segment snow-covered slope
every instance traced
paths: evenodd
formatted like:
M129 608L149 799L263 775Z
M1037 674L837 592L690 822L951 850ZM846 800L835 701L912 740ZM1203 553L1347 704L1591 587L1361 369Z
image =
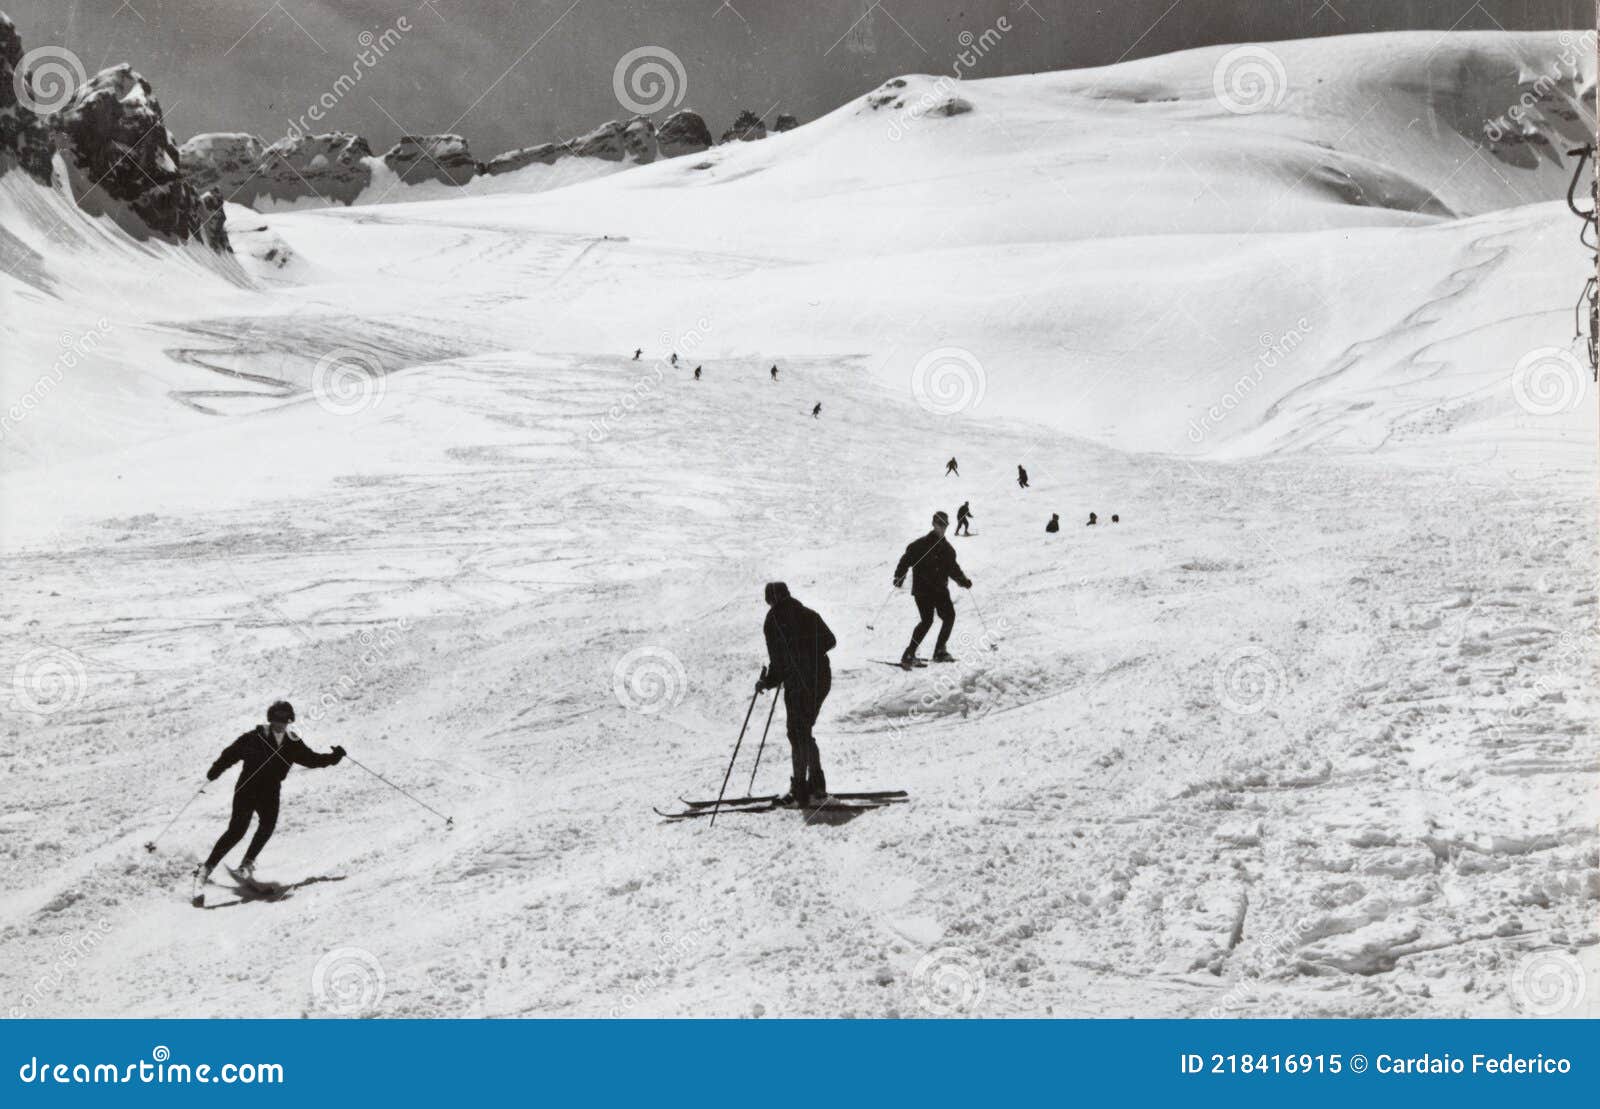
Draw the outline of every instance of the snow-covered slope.
M61 242L29 193L5 194L8 262L4 386L15 397L50 359L63 321L106 317L117 343L6 431L0 501L10 605L0 618L14 679L0 943L17 1008L57 1015L291 1015L340 1009L331 969L365 986L378 1015L1473 1014L1593 1014L1597 965L1593 384L1561 356L1587 261L1560 198L1574 125L1556 109L1593 95L1593 61L1573 63L1520 143L1496 143L1474 118L1561 64L1568 42L1554 35L1374 35L1259 46L1286 74L1281 101L1241 113L1217 97L1221 47L1095 71L958 84L911 76L797 130L542 194L266 215L232 273L131 249L87 220ZM648 808L716 790L761 662L761 583L778 578L825 615L841 641L818 733L833 788L907 787L912 802L827 827L780 815L662 826ZM285 901L189 909L180 887L224 821L225 789L209 789L146 854L219 748L280 695L297 702L306 738L350 753L455 819L450 830L356 766L293 774L262 872L296 885ZM903 544L965 499L977 517L957 551L976 588L958 597L958 666L904 674L892 667L914 616L888 581ZM754 788L781 788L788 755L776 722ZM1589 975L1586 1008L1549 1006L1550 975L1570 993ZM752 734L733 779L749 785Z

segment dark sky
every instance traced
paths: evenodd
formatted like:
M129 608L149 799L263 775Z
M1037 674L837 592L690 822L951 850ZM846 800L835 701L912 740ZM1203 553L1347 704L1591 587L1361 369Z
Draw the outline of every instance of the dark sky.
M151 81L179 141L201 131L246 130L273 141L357 65L361 34L410 24L391 48L342 93L315 129L363 133L380 152L399 134L452 130L466 135L477 157L573 134L627 114L612 86L619 59L639 47L664 47L682 63L681 106L695 108L719 134L742 106L767 116L784 110L808 121L900 72L949 73L964 30L978 36L1004 16L1012 27L967 75L989 76L1093 65L1209 44L1395 29L1545 29L1592 26L1592 0L932 0L457 0L195 0L0 0L19 27L25 49L53 44L73 50L89 72L126 60Z

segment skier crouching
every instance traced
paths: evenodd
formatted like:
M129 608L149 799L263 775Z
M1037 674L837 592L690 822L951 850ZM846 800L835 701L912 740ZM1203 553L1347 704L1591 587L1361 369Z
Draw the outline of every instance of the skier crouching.
M772 582L765 585L764 595L769 607L763 630L770 660L756 684L757 690L783 687L787 734L791 747L792 763L791 792L780 804L793 803L803 808L826 801L826 784L813 728L821 707L831 688L831 669L827 654L836 644L837 640L820 615L793 598L784 582Z
M232 813L228 826L216 842L208 858L195 870L193 891L197 904L203 897L204 887L216 865L245 835L253 815L259 818L257 829L236 872L246 882L253 880L253 864L273 833L278 813L281 784L294 764L313 769L335 765L343 759L345 750L335 745L327 755L313 751L287 727L296 717L289 702L277 701L267 709L267 723L241 735L223 751L207 772L207 781L214 781L237 762L241 769L234 787Z

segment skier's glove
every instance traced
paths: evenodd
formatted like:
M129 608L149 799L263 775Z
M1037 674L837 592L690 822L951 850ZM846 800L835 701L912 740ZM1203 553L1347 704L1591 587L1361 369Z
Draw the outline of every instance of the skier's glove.
M760 692L765 690L770 687L768 683L768 668L764 666L755 684L755 691Z
M970 579L959 582L963 589L972 589L972 583Z
M334 763L336 764L344 758L346 753L343 747L337 745L333 747L331 752L334 757Z
M894 587L898 589L902 587L904 583L904 576L896 576L893 580Z

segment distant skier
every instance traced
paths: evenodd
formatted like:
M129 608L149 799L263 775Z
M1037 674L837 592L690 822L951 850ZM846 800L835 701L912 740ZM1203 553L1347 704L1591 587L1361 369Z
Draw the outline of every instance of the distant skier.
M947 477L952 473L959 477L957 461L955 457L951 457L947 463L945 474Z
M675 367L678 363L678 356L675 351L671 356L670 361L671 366Z
M702 366L697 366L694 371L693 376L696 381L701 380L702 372Z
M1086 526L1096 526L1098 522L1098 518L1096 512L1090 512L1088 521L1087 521Z
M633 360L636 361L640 360L642 353L642 348L637 348L633 357Z
M813 418L819 418L822 407L820 400L815 405L812 411Z
M1120 522L1120 518L1118 514L1113 514L1111 518L1111 523L1116 523Z
M1017 470L1017 480L1020 488L1026 489L1030 486L1027 472L1023 466L1018 465Z
M790 793L781 803L792 803L804 807L826 801L826 784L813 728L821 707L831 688L831 670L827 654L836 644L836 638L821 617L791 596L785 582L772 582L765 585L764 596L770 608L763 626L769 661L757 683L757 690L783 687L787 735L791 745L792 767Z
M775 382L778 380L779 372L778 367L774 364L771 368L770 372L771 380Z
M970 536L970 520L972 516L970 509L969 502L965 502L958 508L955 535L959 536L964 534Z
M242 767L234 786L231 819L206 860L195 869L194 898L202 900L204 886L217 864L246 834L253 814L259 818L256 832L250 843L237 872L246 882L253 879L253 864L273 833L278 815L281 784L294 764L313 769L336 765L346 754L342 746L334 746L329 754L320 754L307 747L287 726L295 720L294 710L287 701L277 701L267 709L267 723L241 735L223 751L207 772L207 781L214 781L237 762Z
M901 658L901 665L909 669L918 663L916 652L931 626L934 616L939 615L941 625L932 659L936 662L954 662L946 649L954 621L954 612L947 582L954 579L961 587L970 589L972 584L958 565L954 549L944 537L950 519L944 511L937 511L932 518L932 530L909 544L897 565L894 575L894 586L900 589L908 571L912 574L912 594L919 612L919 621Z
M1048 533L1058 533L1060 529L1059 514L1053 513L1044 530Z

